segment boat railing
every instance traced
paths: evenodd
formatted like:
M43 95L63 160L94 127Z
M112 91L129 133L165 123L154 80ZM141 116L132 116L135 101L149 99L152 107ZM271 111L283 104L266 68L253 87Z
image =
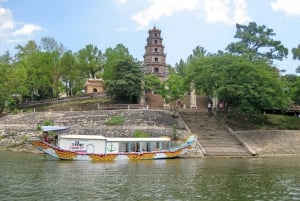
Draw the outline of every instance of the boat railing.
M186 139L185 143L182 144L171 148L170 150L175 150L184 148L190 146L194 143L195 137L196 136L193 135L189 136L187 140Z

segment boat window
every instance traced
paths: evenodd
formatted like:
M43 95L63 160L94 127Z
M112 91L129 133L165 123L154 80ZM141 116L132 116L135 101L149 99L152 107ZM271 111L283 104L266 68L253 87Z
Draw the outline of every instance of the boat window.
M151 142L147 142L147 152L152 151L151 148Z
M128 143L124 142L126 143L119 143L119 152L129 152L129 148Z
M158 151L162 149L160 149L161 145L160 142L152 142L150 145L151 152L152 151Z
M147 142L140 142L140 151L144 152L148 151L147 148Z
M164 150L168 149L169 147L169 142L162 142L161 145L161 149Z
M130 145L131 149L129 150L132 152L139 152L140 150L140 146L138 142L132 142Z

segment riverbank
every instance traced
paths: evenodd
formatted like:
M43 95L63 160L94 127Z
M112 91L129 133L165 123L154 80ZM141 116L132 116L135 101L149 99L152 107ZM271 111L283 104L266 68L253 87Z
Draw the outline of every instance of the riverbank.
M257 152L258 156L291 156L295 155L300 156L300 130L252 130L250 131L237 131L235 132L246 144Z
M46 121L50 121L57 125L61 125L71 127L70 132L76 134L98 134L113 137L131 137L136 130L140 130L148 133L152 136L160 136L165 135L178 138L183 138L189 134L190 130L186 126L185 122L180 118L174 118L172 112L165 110L115 110L111 111L105 110L96 110L98 111L64 112L41 112L21 113L13 115L8 115L0 118L0 150L5 150L21 152L41 153L32 146L27 143L27 139L34 136L40 136L41 134L37 129L37 125L41 125ZM256 152L256 157L291 156L300 156L300 130L234 130L233 132L238 136L244 145L248 146ZM201 119L197 118L193 121L200 126L201 132L199 135L204 132L210 135L215 135L213 128L207 124L207 119L203 119L200 125ZM108 126L104 123L109 117L119 115L124 116L126 120L123 125L115 126ZM204 157L202 150L192 152L188 157ZM221 153L220 157L250 157L246 156L231 155L227 153L223 155ZM228 146L222 143L217 146ZM217 129L223 129L219 125ZM199 140L200 145L203 143Z

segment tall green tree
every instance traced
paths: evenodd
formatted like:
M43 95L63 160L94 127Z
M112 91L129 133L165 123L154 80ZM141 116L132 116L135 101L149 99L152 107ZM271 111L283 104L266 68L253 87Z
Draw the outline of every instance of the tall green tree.
M288 53L288 49L281 44L281 41L275 40L272 37L276 35L272 29L266 27L265 25L259 26L254 22L251 22L247 25L236 24L237 31L234 37L240 40L238 42L234 42L228 45L226 49L231 53L238 55L244 56L251 61L263 60L269 63L272 63L274 59L278 60L282 60L282 59L287 57Z
M61 55L65 52L65 48L62 43L57 42L54 38L50 37L43 37L42 39L41 37L41 42L40 42L42 50L44 50L46 52L58 52L59 55Z
M300 77L294 74L288 74L283 76L282 77L283 81L285 81L287 86L284 89L287 96L287 97L291 97L294 103L295 104L299 105L300 103Z
M5 64L12 64L13 60L13 58L11 56L9 51L8 50L2 55L0 55L0 63Z
M161 91L162 87L162 81L160 81L158 77L152 74L147 74L145 75L144 76L144 89L146 92L150 92L152 91L157 92Z
M300 43L298 46L292 49L293 56L293 60L294 59L300 60ZM300 75L300 64L296 69L296 73L299 73Z
M104 55L104 61L105 59L104 66L104 71L103 76L104 80L109 80L113 78L115 74L115 70L114 68L119 62L127 60L134 60L134 58L130 54L128 48L126 48L123 44L119 44L114 48L107 48Z
M110 79L105 81L106 91L107 94L112 97L116 100L127 103L137 103L140 96L142 92L142 79L141 66L140 62L130 59L128 59L124 60L120 60L116 63L109 67L114 71L113 75Z
M280 77L279 73L264 62L260 62L254 63L242 57L229 55L223 55L221 56L212 56L204 58L195 62L190 73L193 74L195 80L196 88L200 88L210 95L217 95L220 101L226 102L228 106L236 108L241 111L255 113L267 108L282 109L286 109L291 102L288 96L287 98L284 89L287 87Z
M85 46L85 48L81 49L77 52L76 56L78 59L79 64L81 68L82 68L84 73L84 77L89 78L89 77L94 78L96 78L96 74L97 72L101 72L103 69L103 56L101 50L98 49L98 47L91 44Z
M0 80L0 112L2 112L5 108L12 109L18 101L22 101L21 100L22 95L27 95L28 91L26 87L26 70L22 67L16 67L11 64L8 64L0 63L0 75L1 73Z
M176 102L184 96L185 89L184 84L183 78L180 76L176 74L171 74L165 82L164 80L164 84L162 89L160 93L164 99L166 103L170 103L171 104L175 107L176 106Z
M57 42L54 38L50 37L43 37L40 43L41 51L48 54L48 61L49 65L47 67L50 71L50 75L51 77L49 78L51 85L50 94L50 98L55 97L59 97L61 81L60 78L62 73L61 71L60 60L62 56L65 51L65 49L62 43Z
M16 47L18 51L17 56L18 60L16 64L18 68L24 67L26 71L27 75L26 86L30 92L30 99L45 99L55 97L54 92L56 88L55 79L58 80L59 75L56 75L55 72L56 72L59 58L57 52L42 52L36 43L36 42L31 40L23 46L19 45ZM24 98L29 98L28 96Z
M81 75L81 70L71 50L69 50L64 53L61 59L60 65L62 73L61 76L61 78L64 84L65 92L67 95L68 96L74 95L78 93L79 93L82 88L83 84L83 78Z
M175 67L176 74L177 72L179 76L180 75L184 77L186 74L187 67L187 63L185 62L181 59L180 59L179 63L177 63L176 62Z
M187 63L190 63L194 61L192 60L197 60L202 58L206 56L207 52L204 47L198 46L194 49L193 50L193 54L190 55L187 59Z

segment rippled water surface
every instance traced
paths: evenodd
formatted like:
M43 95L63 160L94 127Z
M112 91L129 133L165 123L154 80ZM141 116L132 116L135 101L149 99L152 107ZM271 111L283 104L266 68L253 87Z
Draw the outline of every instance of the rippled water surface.
M184 159L162 160L133 162L127 161L99 163L68 161L57 161L39 154L0 152L0 200L85 200L164 200L234 200L239 201L268 200L300 200L300 157L264 158L250 158Z

